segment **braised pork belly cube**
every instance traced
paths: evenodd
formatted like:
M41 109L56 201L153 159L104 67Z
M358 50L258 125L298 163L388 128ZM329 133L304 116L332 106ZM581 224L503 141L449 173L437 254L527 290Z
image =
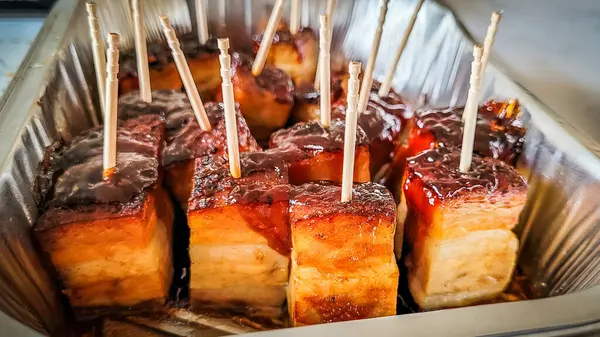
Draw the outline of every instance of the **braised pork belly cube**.
M231 177L228 163L223 156L207 156L196 159L194 187L188 208L188 224L190 228L190 254L191 262L190 295L192 304L199 309L220 310L271 319L281 318L289 269L290 248L288 211L289 191L287 169L288 163L304 156L303 152L297 148L287 147L268 151L241 154L242 177L237 179Z
M237 53L232 53L232 79L234 90L234 96L239 105L253 136L258 140L268 140L271 132L284 126L290 115L293 104L295 86L290 78L284 71L267 64L260 75L255 77L251 72L252 62L250 57ZM217 100L221 101L221 94L219 94Z
M220 66L218 57L219 53L215 39L209 40L206 45L201 45L195 36L188 35L180 38L181 47L185 55L196 86L203 100L212 100L220 89L221 79L219 70ZM169 48L165 43L153 44L148 46L149 62L150 69L149 73L152 90L183 90L183 84ZM120 58L119 81L119 88L120 94L125 94L139 89L139 81L137 71L137 63L135 51L122 53Z
M375 181L384 176L390 168L390 165L399 151L401 146L400 138L401 128L401 122L400 118L388 113L379 106L369 101L367 107L366 111L360 112L357 122L360 128L364 130L370 146L370 168L371 180ZM332 118L336 118L345 119L346 108L346 104L337 104L333 109L332 114Z
M407 260L410 291L419 307L426 310L469 305L493 298L503 291L510 282L516 263L518 240L512 230L526 201L527 187L523 179L513 167L497 159L481 157L475 154L469 172L463 173L459 172L460 148L439 148L426 151L408 160L404 190L409 213L405 225L405 238L409 253Z
M301 122L316 121L320 119L320 91L313 88L312 83L310 85L296 86L295 99L294 107L292 111L292 118L294 122ZM331 78L331 85L330 89L331 93L331 103L333 104L343 98L343 92L341 86L342 76L346 73L338 72L333 72Z
M293 35L290 31L287 25L281 25L274 35L272 43L267 56L266 63L284 71L288 75L289 75L296 86L305 86L312 85L315 78L318 56L318 45L316 35L312 29L308 28L302 28L297 34ZM254 45L254 52L256 53L262 41L263 35L253 35Z
M186 95L180 92L170 91L153 91L153 102L149 103L141 101L137 92L125 95L119 100L119 118L127 118L141 114L151 113L165 116L166 142L162 155L162 164L165 169L167 184L180 204L185 208L191 193L194 173L194 163L193 159L207 155L227 155L226 133L223 103L209 102L204 105L212 130L206 133L200 128ZM261 149L251 134L249 128L236 105L236 116L239 148L239 152L260 151Z
M293 163L289 168L290 182L295 185L300 185L307 182L326 180L340 183L342 179L345 122L341 120L332 120L330 127L325 128L316 122L297 123L289 128L277 131L271 136L270 147L275 148L289 145L293 145L303 150L309 155L307 159ZM369 165L369 156L370 158L368 139L363 129L357 126L354 172L354 182L366 182L370 180Z
M395 223L395 204L390 193L381 185L370 183L354 184L352 201L340 202L341 188L335 184L312 183L294 187L290 203L290 220L293 251L291 257L292 261L288 291L288 309L292 326L298 326L395 315L396 311L396 298L399 272L393 254Z
M42 215L35 225L34 232L43 250L56 270L70 303L79 317L86 317L107 310L134 307L144 310L153 310L162 306L167 297L172 275L171 258L171 228L173 215L170 200L158 184L159 174L158 158L136 153L118 153L116 170L109 180L103 178L102 155L91 157L84 162L66 169L54 186Z

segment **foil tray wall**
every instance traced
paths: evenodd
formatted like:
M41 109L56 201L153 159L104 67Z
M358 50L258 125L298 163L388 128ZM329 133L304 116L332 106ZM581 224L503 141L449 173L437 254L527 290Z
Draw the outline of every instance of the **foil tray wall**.
M520 168L528 178L530 189L528 203L517 228L521 241L520 267L533 283L537 297L553 297L535 300L490 305L268 332L267 335L364 335L371 332L380 335L414 334L441 335L473 335L522 332L542 334L549 329L595 329L600 313L600 177L600 159L579 141L577 131L498 70L492 63L486 72L483 98L518 97L527 112L525 119L528 131ZM65 328L65 309L51 275L44 268L31 235L31 229L38 216L32 193L32 184L45 147L58 138L68 139L101 121L84 5L79 0L59 0L0 105L0 290L0 309L7 315L0 315L0 327L10 317L41 333L60 333ZM426 1L397 70L394 87L414 103L425 93L430 105L442 106L462 104L466 97L473 44L447 9L434 2ZM255 0L208 0L209 29L215 36L231 38L233 49L250 50L250 33L260 32L267 19L273 1ZM350 59L365 61L369 54L377 16L377 6L374 0L338 1L335 15L334 50ZM143 4L150 40L162 39L157 15L168 14L179 33L195 30L193 0L145 0ZM414 0L391 0L375 73L380 80L391 61L414 6ZM104 37L110 30L122 35L122 49L133 48L133 36L127 1L98 0L99 12ZM325 0L304 0L302 25L317 27L318 13L324 11Z

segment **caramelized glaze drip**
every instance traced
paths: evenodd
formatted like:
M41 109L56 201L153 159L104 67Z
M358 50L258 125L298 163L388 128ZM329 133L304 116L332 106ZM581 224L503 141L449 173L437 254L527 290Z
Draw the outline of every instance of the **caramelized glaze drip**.
M292 217L292 221L299 221L317 217L323 217L342 213L345 214L353 214L361 216L382 216L393 222L395 218L396 210L395 203L389 191L383 186L373 182L361 183L357 183L353 185L352 198L351 202L341 202L341 186L328 182L319 182L317 183L309 183L293 187L290 203ZM308 207L312 210L307 214L302 214L300 218L295 218L292 210L296 206L301 206Z
M158 159L130 152L128 153L118 153L117 158L117 166L109 179L104 179L103 172L102 156L96 156L91 158L84 163L73 166L66 170L55 184L54 198L49 202L49 206L54 207L75 206L80 204L101 203L127 203L155 185L158 179Z
M485 105L479 109L475 134L474 152L484 156L501 160L514 165L521 152L524 141L525 129L514 125L512 121L500 119ZM430 133L434 139L429 147L445 147L460 146L462 142L463 123L461 119L463 108L450 108L442 110L437 109L417 111L416 116L414 133L421 136Z
M293 104L294 94L294 86L290 77L286 73L279 69L269 65L265 65L261 74L255 78L256 84L265 90L274 94L277 102L284 104ZM232 71L234 83L236 81L235 74L243 72L251 75L252 60L249 56L234 52L232 55Z
M405 186L409 185L411 180L417 179L421 180L423 188L428 190L431 194L430 198L441 200L457 198L473 193L484 194L505 193L516 190L522 191L526 189L526 183L514 168L502 161L496 159L474 155L472 161L470 170L465 173L459 172L460 148L447 148L443 147L425 151L416 156L408 158L407 177L407 182Z
M302 149L316 153L327 151L343 150L344 144L345 122L341 120L332 120L331 124L329 128L325 128L319 123L315 121L311 122L301 122L294 125L289 128L277 131L271 135L270 146L272 148L280 147L286 144L293 144ZM368 138L363 128L357 127L356 142L356 146L368 145Z
M196 36L190 34L179 37L181 48L187 58L197 58L203 55L214 55L219 53L216 39L211 39L204 45L200 44ZM168 64L173 62L171 51L167 44L159 43L149 44L147 48L148 52L148 57L150 69L161 70ZM137 62L135 50L120 53L118 78L121 79L127 77L137 77Z

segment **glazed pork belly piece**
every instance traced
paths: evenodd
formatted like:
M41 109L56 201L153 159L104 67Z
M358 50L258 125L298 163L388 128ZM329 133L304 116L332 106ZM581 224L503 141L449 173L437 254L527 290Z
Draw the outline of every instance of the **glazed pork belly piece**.
M325 128L316 121L312 122L297 123L289 128L277 131L271 136L270 147L275 148L292 144L306 152L309 156L304 160L293 163L289 168L290 182L295 185L300 185L307 182L326 180L341 183L343 167L343 156L345 125L345 121L333 119L329 128ZM370 180L369 165L370 156L368 138L363 129L357 126L355 159L354 164L354 182L366 182Z
M153 103L147 103L139 100L139 94L135 92L124 96L119 100L120 118L127 118L141 114L148 113L161 114L165 116L166 138L166 144L163 151L162 164L165 169L167 184L180 204L185 208L191 194L194 171L194 158L210 155L227 155L227 147L223 103L210 102L203 105L207 114L212 128L211 132L205 132L200 128L190 105L187 97L184 93L173 91L153 91ZM238 108L236 107L236 116L239 148L240 152L261 151Z
M386 112L383 108L369 100L366 110L359 113L357 122L360 128L364 130L367 137L370 149L370 168L371 180L375 181L378 177L383 177L401 148L401 140L400 140L402 125L401 119L396 116ZM345 119L346 108L347 104L337 104L332 110L332 118L336 118Z
M320 91L313 88L312 83L310 85L296 86L295 99L295 103L292 112L292 120L295 122L300 122L317 121L320 117ZM341 86L342 76L347 73L342 72L333 72L331 78L331 85L330 89L331 93L331 100L332 104L342 99L343 92Z
M408 159L405 177L404 192L408 209L408 215L405 225L405 238L409 253L407 259L409 288L417 304L426 310L469 305L490 299L500 294L510 282L516 263L518 240L512 230L526 201L527 187L526 183L513 167L500 160L474 154L470 171L466 173L459 172L460 148L438 148L428 150Z
M290 77L284 71L267 64L260 75L255 77L251 72L252 60L249 56L233 52L232 57L232 79L234 90L234 96L239 105L253 136L258 140L268 140L271 133L275 130L284 127L290 115L294 100L294 85ZM217 100L221 100L220 94Z
M316 36L313 30L309 28L302 28L294 36L290 31L287 25L281 25L276 32L267 56L266 63L272 65L288 74L296 86L312 86L315 77L318 57L318 44ZM254 45L254 52L256 53L262 41L263 35L253 35Z
M103 179L102 152L102 129L90 130L62 148L58 146L51 147L42 165L43 177L37 181L43 194L41 209L42 214L33 229L42 249L54 267L66 294L77 316L82 319L109 311L135 308L144 311L161 308L167 297L172 276L171 257L171 232L173 212L169 198L160 186L160 154L164 131L163 121L157 116L143 116L121 123L117 139L119 150L116 169L109 179Z
M463 124L462 119L463 107L442 109L428 109L416 111L410 123L412 127L408 133L407 143L403 147L393 164L392 173L386 184L398 200L402 199L402 175L398 172L403 172L406 164L406 158L416 155L425 150L441 147L461 147ZM511 165L515 165L522 150L526 131L517 119L519 107L516 101L499 102L495 101L489 101L479 107L474 144L474 152L483 156L502 160Z
M287 169L289 162L301 159L305 154L297 148L286 147L267 151L240 154L242 175L239 179L231 178L228 161L220 156L207 156L196 159L194 187L188 208L188 224L190 228L190 256L191 260L190 295L192 305L197 309L220 310L247 315L254 318L281 319L286 296L285 289L288 280L290 247L288 210L290 189Z
M399 273L393 252L395 225L395 204L391 195L383 186L371 182L354 185L352 201L341 203L341 188L337 185L312 183L294 187L290 203L290 220L293 251L291 257L291 270L288 291L288 310L292 326L299 326L377 317L395 315L397 291Z
M211 39L204 45L200 44L196 36L188 35L180 38L182 49L185 55L193 77L199 92L203 100L212 100L220 89L221 79L219 71L220 67L218 56L219 52L215 39ZM150 44L148 48L150 72L150 82L153 90L183 90L183 85L169 48L165 43L159 44ZM125 94L139 89L139 82L137 72L137 63L135 51L122 53L120 58L119 85L120 94Z

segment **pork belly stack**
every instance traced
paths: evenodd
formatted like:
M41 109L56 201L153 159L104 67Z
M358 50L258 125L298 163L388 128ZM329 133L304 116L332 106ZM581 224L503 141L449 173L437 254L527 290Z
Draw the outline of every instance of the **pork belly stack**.
M214 39L209 40L205 45L200 44L196 36L188 35L180 38L181 48L185 55L193 77L199 92L203 100L212 100L220 89L221 80L219 70L218 48ZM150 70L150 82L153 90L183 90L183 85L169 48L165 43L148 45L148 55ZM139 82L137 72L137 63L135 51L120 54L119 90L122 95L139 89Z
M325 128L317 122L298 123L289 128L278 131L272 134L270 141L270 148L276 148L292 144L305 151L309 155L306 159L292 163L289 168L289 174L290 184L299 185L308 182L324 180L326 181L341 182L342 178L345 122L341 120L332 120L330 127ZM370 180L369 165L369 148L368 139L364 131L358 126L356 137L356 148L354 166L354 182L366 182Z
M456 148L439 148L426 151L408 160L405 176L404 192L408 209L408 215L405 225L405 238L409 253L407 261L409 286L416 303L425 310L468 305L492 298L502 292L510 281L515 266L518 240L511 230L515 226L526 199L527 185L514 168L500 160L473 155L470 172L464 173L459 172L460 150Z
M400 139L401 131L401 119L394 115L386 112L383 108L369 100L366 110L359 113L357 122L360 128L364 130L370 146L370 172L372 180L384 176L384 172L388 170L389 166L401 149L401 143ZM332 111L332 118L336 118L345 119L347 104L337 104Z
M331 184L306 184L294 188L290 202L290 220L293 251L290 277L288 289L288 310L292 325L297 326L394 315L396 311L396 299L399 274L393 252L395 226L395 204L390 193L381 185L370 183L354 184L352 201L344 203L340 202L341 187Z
M119 100L120 116L122 118L148 113L164 115L166 120L166 143L162 155L162 164L165 168L166 179L169 187L182 206L187 207L187 202L191 194L194 172L194 163L193 159L207 155L227 155L227 147L223 103L210 102L203 105L207 114L212 128L211 132L204 132L199 126L186 94L180 92L166 91L153 91L153 100L151 104L139 100L139 96L137 92L125 95ZM239 148L240 152L260 151L260 148L252 136L244 118L236 106L236 116Z
M110 179L103 179L102 150L102 129L93 129L76 138L68 147L52 146L43 163L42 174L38 181L44 202L41 208L42 214L33 229L42 249L48 256L58 275L67 296L77 315L82 318L118 308L138 307L144 310L154 309L153 303L162 307L167 296L172 275L171 260L171 230L173 215L170 200L160 186L160 154L164 131L163 120L158 116L146 115L121 123L117 137L118 151L116 169Z
M320 120L320 91L313 88L311 83L310 87L309 85L300 86L296 86L295 99L295 103L292 112L292 118L294 122L303 122ZM342 99L343 92L341 87L342 75L343 73L335 72L337 73L332 73L330 90L331 94L331 102L336 102Z
M288 212L289 192L287 164L305 155L301 150L291 147L240 154L242 177L237 179L231 177L227 160L220 156L207 156L196 159L194 187L188 208L188 224L190 228L190 254L191 262L190 295L192 304L198 308L223 310L245 314L254 317L277 319L283 314L283 304L286 298L285 289L289 272L289 258L290 250Z
M315 78L318 56L318 44L316 36L313 30L309 28L301 28L296 35L292 35L287 25L281 25L275 34L266 59L266 63L282 70L289 75L296 86L311 86ZM254 52L256 53L262 41L263 34L253 36L254 44Z
M253 136L258 140L268 140L271 132L284 126L290 115L293 104L295 86L289 76L281 70L270 65L266 65L260 75L255 77L251 72L252 60L248 56L233 52L232 57L232 79L234 90L234 96L249 126ZM221 100L220 94L217 100Z

